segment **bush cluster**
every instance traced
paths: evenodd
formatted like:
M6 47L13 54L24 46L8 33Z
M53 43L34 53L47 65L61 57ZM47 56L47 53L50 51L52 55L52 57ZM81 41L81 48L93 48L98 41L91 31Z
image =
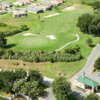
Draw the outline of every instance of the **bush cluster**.
M66 51L62 52L57 51L59 52L52 51L54 52L50 52L38 51L40 52L32 51L15 51L8 49L0 49L0 58L7 59L16 59L16 60L20 59L26 62L44 62L48 61L52 62L63 61L67 62L76 61L82 59L82 56L80 52L80 48L76 46L75 48L69 48L64 50Z
M99 22L100 24L100 16L99 18L100 15L94 15L96 14L91 15L88 13L86 13L84 14L78 18L77 28L78 26L82 32L85 33L90 34L94 36L100 36L100 27L99 29L100 25Z
M6 92L7 93L12 92L12 86L16 80L23 78L25 78L26 74L26 71L22 69L17 69L17 71L16 69L14 73L12 69L12 71L7 71L9 70L3 71L5 70L0 71L0 88L1 90Z
M13 65L19 66L18 65L20 64L17 62L9 62Z
M28 30L28 29L27 25L22 25L18 28L19 27L9 26L2 22L0 22L0 27L6 27L10 29L6 31L2 31L5 36L11 36L21 32L24 31Z

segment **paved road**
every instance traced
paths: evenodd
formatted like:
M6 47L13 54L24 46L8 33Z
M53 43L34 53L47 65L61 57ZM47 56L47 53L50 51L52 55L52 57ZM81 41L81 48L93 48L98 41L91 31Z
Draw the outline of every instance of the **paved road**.
M87 94L79 91L72 87L71 86L72 92L72 93L76 98L76 100L83 100L83 98L87 96Z
M56 51L60 51L61 50L68 45L79 40L79 37L77 33L76 35L77 39L74 41L69 42L67 43L59 49L55 50Z
M45 77L44 76L43 84L44 84L48 87L47 90L47 92L41 97L45 100L54 100L55 98L54 94L52 92L52 87L51 89L50 85L53 81L54 79L49 78Z
M93 66L95 62L95 60L99 57L100 53L100 44L97 44L91 53L84 68L78 73L74 76L75 77L76 76L80 77L78 76L82 75L83 71L85 72L86 77L88 77L94 80L95 81L99 82L100 84L100 77L98 76L98 72L96 72L92 74L91 73L94 68L94 66ZM72 77L72 78L73 78L73 77Z

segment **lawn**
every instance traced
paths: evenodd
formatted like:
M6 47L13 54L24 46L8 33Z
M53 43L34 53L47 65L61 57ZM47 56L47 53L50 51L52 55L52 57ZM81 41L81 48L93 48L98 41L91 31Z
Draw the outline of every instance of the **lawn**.
M18 0L4 0L12 3L13 3L17 1Z
M77 5L74 5L75 9L74 11L66 11L59 13L61 14L50 18L44 18L42 17L49 14L48 12L41 14L40 13L41 18L41 22L38 23L37 19L37 15L35 14L28 13L28 16L25 18L19 18L15 20L16 19L12 18L8 13L8 17L9 18L5 19L7 16L5 13L4 17L0 15L0 19L5 22L11 25L11 24L15 26L21 25L22 23L27 24L30 29L29 31L18 34L7 38L8 42L8 48L10 48L16 50L33 50L40 51L38 50L43 49L46 51L50 51L58 49L66 43L70 41L72 41L76 39L75 35L78 34L80 38L80 40L65 47L62 51L67 48L70 47L75 47L76 44L78 44L81 49L81 54L82 54L84 58L82 60L74 62L57 62L55 63L58 70L62 72L62 73L66 73L66 78L68 79L72 77L72 76L76 74L76 70L77 72L79 71L83 68L86 63L88 57L93 49L93 48L100 40L100 38L98 37L94 37L90 35L84 34L76 27L76 25L78 17L85 13L89 13L93 14L93 11L91 7L89 6L79 4L75 4ZM56 78L57 76L55 70L54 72L53 64L48 62L46 63L29 63L25 66L21 66L23 65L21 64L18 66L13 66L6 64L8 63L6 59L3 64L3 66L0 62L1 66L1 68L10 69L21 68L19 67L26 69L26 70L33 69L38 69L42 72L43 76L46 76L52 78ZM93 45L92 47L88 47L88 46L85 42L86 39L90 37L93 41ZM55 36L57 38L54 40L50 40L50 39L44 36L49 35L51 35L50 34ZM24 33L29 33L36 34L34 38L34 36L23 36ZM40 35L37 35L37 32L40 32ZM49 12L52 13L54 13L54 11ZM72 70L74 72L69 72ZM11 45L15 44L14 45L14 46ZM1 61L2 63L2 60Z
M0 95L10 97L13 95L9 93L8 94L0 90Z
M36 28L37 29L27 31L26 33L28 33L37 34L33 37L34 36L27 36L27 37L22 35L23 33L22 34L18 34L14 36L9 37L7 38L8 42L7 43L8 45L12 44L16 44L17 45L13 47L10 49L19 50L28 50L39 51L40 49L44 49L44 51L52 51L58 49L65 44L76 39L76 34L80 34L80 32L78 28L76 26L77 21L78 17L84 13L93 13L92 9L90 9L92 8L87 6L81 5L77 5L75 11L69 11L61 12L60 15L54 16L55 17L45 18L42 17L41 19L41 22L36 24L38 25L36 26L40 26ZM44 37L47 35L54 35L56 39L54 40L49 40L51 39ZM40 32L40 35L37 35L38 32ZM42 14L40 15L41 17L42 15ZM34 14L33 15L36 17ZM81 6L81 10L80 8ZM87 9L88 7L88 11ZM29 28L31 28L30 26Z
M8 99L0 97L0 100L8 100Z

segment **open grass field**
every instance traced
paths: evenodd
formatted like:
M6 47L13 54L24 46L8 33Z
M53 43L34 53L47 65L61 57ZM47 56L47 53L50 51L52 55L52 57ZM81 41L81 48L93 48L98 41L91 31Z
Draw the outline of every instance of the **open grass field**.
M42 21L39 23L39 26L38 23L37 24L38 27L35 30L31 30L32 27L33 26L29 27L30 28L30 30L26 32L26 33L32 33L32 34L36 34L35 36L23 36L24 33L25 33L25 32L21 34L17 34L18 35L12 36L7 38L8 42L7 44L10 45L10 44L16 44L17 45L11 48L11 49L14 49L14 50L33 50L33 51L39 51L40 49L44 49L44 51L52 51L60 48L60 47L69 42L72 41L76 39L76 36L75 36L76 34L80 34L80 32L79 29L76 27L77 20L79 16L82 15L83 13L88 13L89 12L89 13L93 13L92 9L90 7L87 7L88 9L87 11L86 8L84 9L82 7L86 7L87 6L81 5L81 6L77 5L75 6L76 7L76 10L75 11L65 11L65 12L61 12L60 15L58 15L50 18L45 18L44 19L42 18ZM51 40L49 38L45 37L46 35L54 35L56 39L55 40ZM38 32L40 32L40 35L37 35ZM80 9L80 7L82 8ZM78 10L79 8L80 10ZM42 16L41 14L40 16ZM30 22L29 20L28 21ZM83 6L81 7L81 6ZM81 9L83 9L81 10ZM36 16L35 17L36 17ZM27 18L26 18L27 19ZM23 20L23 19L22 19ZM34 19L35 20L35 19ZM24 22L24 21L23 21ZM31 22L32 23L32 22ZM82 34L82 33L81 33ZM84 35L83 36L84 36Z
M8 100L8 99L0 97L0 100Z
M49 14L48 12L41 14L40 13L41 18L41 22L39 24L37 20L37 15L28 13L30 14L26 17L26 21L25 18L21 18L15 19L10 16L10 14L8 14L8 18L6 18L7 16L6 14L2 16L0 16L0 20L1 20L10 25L12 25L17 26L22 24L27 24L30 29L29 31L25 32L9 37L7 37L8 43L8 47L15 50L15 49L20 50L34 50L39 51L40 49L40 48L45 50L46 51L51 51L57 49L62 46L66 43L70 41L72 41L76 39L75 35L78 34L80 38L80 40L65 47L62 51L67 48L75 46L77 43L81 48L81 54L82 54L84 58L80 61L72 62L57 62L55 63L58 70L62 72L62 73L66 73L66 76L64 76L68 79L72 77L72 76L76 74L76 70L77 72L79 71L83 68L87 60L87 59L91 52L93 48L100 40L100 38L98 37L93 37L91 35L83 34L76 26L77 21L78 17L85 13L89 13L93 14L93 11L91 7L89 6L79 4L75 4L77 5L74 5L75 9L74 11L66 11L59 13L61 14L50 18L45 18L44 20L43 16L45 16ZM18 66L14 66L9 64L10 61L8 60L0 60L0 64L1 64L0 68L9 69L23 68L27 70L32 69L38 69L42 72L43 76L46 76L52 78L56 78L57 76L55 70L54 72L53 64L48 62L46 63L27 63L26 66L22 66L23 62L21 60L21 64ZM88 46L85 42L86 39L90 37L93 41L93 43L92 47L88 47ZM54 40L50 40L49 38L45 37L47 35L53 35L57 38ZM24 33L29 33L36 34L35 37L31 36L23 36ZM54 13L56 11L51 11L50 14ZM40 32L40 35L37 35L37 32ZM15 45L11 47L12 44L16 44ZM69 72L72 70L74 72Z

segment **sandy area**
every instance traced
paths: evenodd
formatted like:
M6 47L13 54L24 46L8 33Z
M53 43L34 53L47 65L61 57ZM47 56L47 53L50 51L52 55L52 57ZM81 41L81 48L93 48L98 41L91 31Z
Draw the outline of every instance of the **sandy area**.
M68 7L63 10L62 11L68 10L66 11L71 11L75 10L75 7Z
M55 16L55 15L59 15L59 13L55 13L57 14L47 15L49 16L44 16L44 18Z
M36 34L26 33L22 35L24 35L25 36L34 35Z
M48 35L45 37L49 37L51 39L57 39L53 36L55 35Z

